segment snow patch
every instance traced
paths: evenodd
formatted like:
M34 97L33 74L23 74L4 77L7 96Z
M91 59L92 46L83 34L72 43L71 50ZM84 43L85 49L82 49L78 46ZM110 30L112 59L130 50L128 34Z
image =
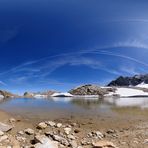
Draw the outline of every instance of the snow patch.
M148 84L146 84L143 82L135 86L137 87L144 88L148 88Z
M121 96L119 97L129 97L140 96L138 97L143 96L148 96L148 92L144 92L143 90L139 90L135 88L116 88L116 91L114 92L112 92L106 95L106 96L119 95Z

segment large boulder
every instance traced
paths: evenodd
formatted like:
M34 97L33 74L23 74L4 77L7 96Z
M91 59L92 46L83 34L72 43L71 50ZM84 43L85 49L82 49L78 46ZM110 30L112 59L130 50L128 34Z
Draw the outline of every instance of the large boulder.
M110 92L115 91L114 88L106 88L108 87L104 88L106 87L103 88L96 85L95 85L87 84L89 85L84 85L76 88L69 91L70 94L75 95L95 95L104 96L104 95L109 93Z

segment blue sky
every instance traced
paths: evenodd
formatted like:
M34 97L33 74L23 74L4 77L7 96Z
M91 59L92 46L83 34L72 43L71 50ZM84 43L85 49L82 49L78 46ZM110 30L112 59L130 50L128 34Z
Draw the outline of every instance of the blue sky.
M35 91L53 89L64 91L81 84L91 83L104 85L113 79L121 75L125 75L129 76L141 73L147 73L148 67L148 1L146 0L12 0L1 0L0 3L0 88L14 92Z

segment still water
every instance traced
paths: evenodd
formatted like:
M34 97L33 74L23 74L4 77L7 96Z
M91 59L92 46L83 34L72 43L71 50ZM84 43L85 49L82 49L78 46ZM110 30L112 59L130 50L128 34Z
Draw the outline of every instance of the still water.
M92 117L93 116L109 116L109 117L125 115L129 114L134 115L147 115L148 113L148 99L147 97L135 98L120 98L116 99L112 98L106 98L102 99L94 98L70 98L66 97L64 98L60 98L54 97L56 98L41 99L21 98L4 100L0 102L0 110L3 110L7 112L15 115L19 115L25 117L35 119L39 118L40 119L47 119L52 118L50 119L58 118L62 118L72 116Z

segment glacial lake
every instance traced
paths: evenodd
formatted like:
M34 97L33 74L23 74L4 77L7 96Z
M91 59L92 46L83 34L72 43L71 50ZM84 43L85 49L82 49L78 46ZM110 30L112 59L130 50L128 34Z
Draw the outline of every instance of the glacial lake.
M64 98L60 97L62 98L53 97L55 98L42 99L20 98L7 99L0 102L0 110L2 110L12 114L21 116L25 118L38 119L44 120L47 119L53 119L64 118L74 116L78 116L86 118L98 116L96 117L120 117L129 115L134 116L132 115L146 116L147 118L148 112L148 99L147 97L129 98L106 98L102 99L94 98L71 98L66 97Z

